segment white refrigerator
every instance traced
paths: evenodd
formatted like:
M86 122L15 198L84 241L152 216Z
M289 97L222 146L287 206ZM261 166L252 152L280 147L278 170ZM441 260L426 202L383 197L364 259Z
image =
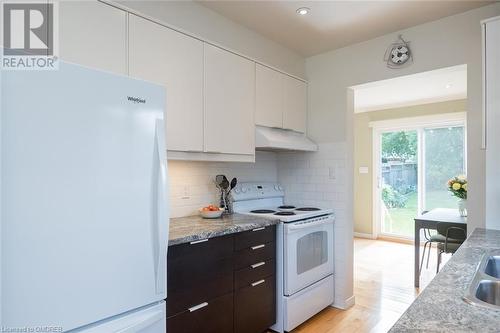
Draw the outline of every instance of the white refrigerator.
M1 295L0 328L7 329L28 328L34 332L137 333L161 333L166 331L166 259L169 221L164 130L165 91L162 87L146 82L61 62L58 71L1 71L1 236Z

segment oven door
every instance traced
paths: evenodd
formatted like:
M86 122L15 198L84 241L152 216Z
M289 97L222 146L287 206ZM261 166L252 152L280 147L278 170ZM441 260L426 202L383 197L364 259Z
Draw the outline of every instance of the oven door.
M302 289L307 287L333 273L334 267L333 255L334 219L333 215L325 216L292 223L285 223L284 228L284 291L286 296L291 295Z

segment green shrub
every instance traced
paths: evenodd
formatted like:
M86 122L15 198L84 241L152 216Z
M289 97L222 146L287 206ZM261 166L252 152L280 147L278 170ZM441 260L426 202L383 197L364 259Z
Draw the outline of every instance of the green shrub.
M390 185L384 184L382 190L382 199L385 204L387 208L403 208L405 207L408 200L407 196L402 194L396 190L391 187Z

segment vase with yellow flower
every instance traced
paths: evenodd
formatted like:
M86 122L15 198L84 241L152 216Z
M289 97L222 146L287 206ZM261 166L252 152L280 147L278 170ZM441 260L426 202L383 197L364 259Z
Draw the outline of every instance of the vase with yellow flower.
M465 175L459 175L449 180L447 184L448 185L448 189L455 197L459 198L458 205L458 209L461 217L467 217L467 179Z

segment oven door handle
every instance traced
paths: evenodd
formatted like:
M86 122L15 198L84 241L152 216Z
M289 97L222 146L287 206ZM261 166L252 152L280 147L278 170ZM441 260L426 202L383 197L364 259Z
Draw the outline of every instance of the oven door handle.
M333 224L335 220L331 217L328 218L322 219L320 220L307 223L291 224L285 224L287 231L292 231L304 229L318 226L326 224Z

